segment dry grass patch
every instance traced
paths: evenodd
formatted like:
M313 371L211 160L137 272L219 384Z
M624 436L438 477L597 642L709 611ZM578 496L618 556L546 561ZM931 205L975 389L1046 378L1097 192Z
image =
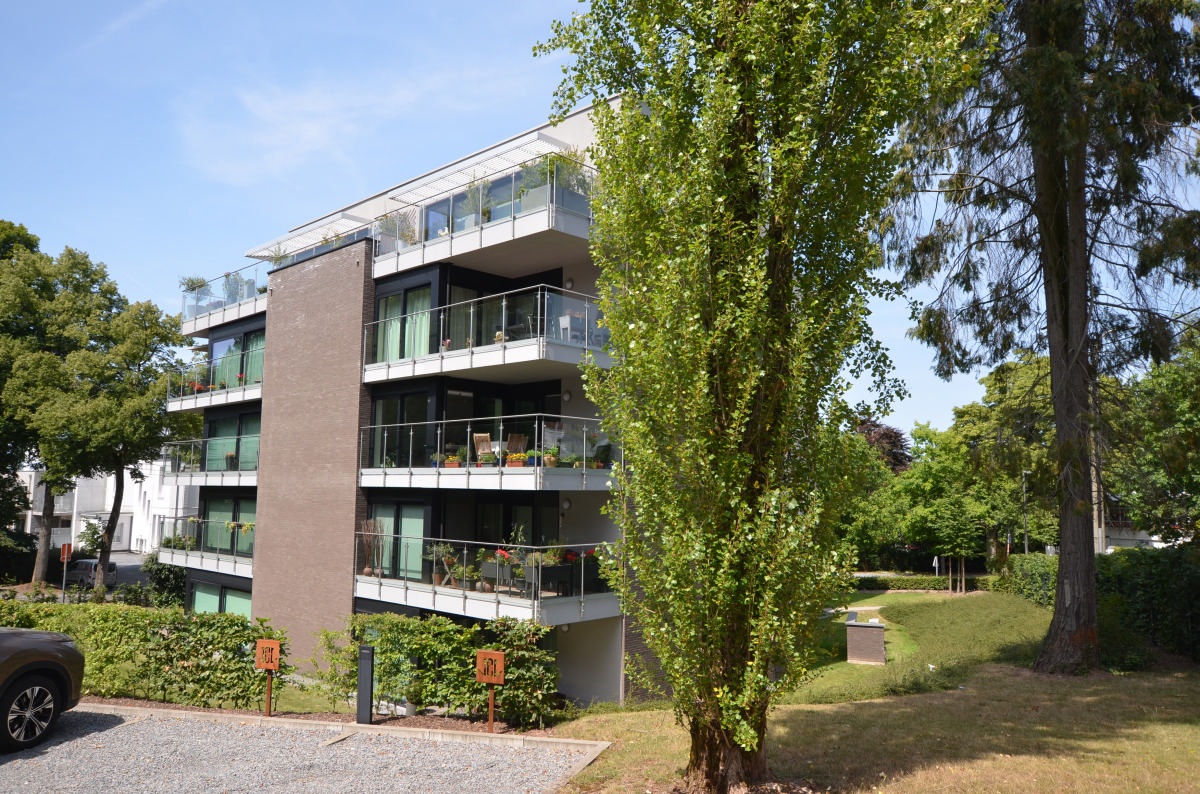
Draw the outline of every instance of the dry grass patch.
M1194 667L1182 671L1124 676L1096 675L1078 678L1046 677L1010 666L990 665L978 669L961 689L854 703L780 707L771 718L768 751L773 774L781 779L804 779L834 792L985 792L1061 792L1196 791L1200 754L1200 677ZM667 711L589 716L554 730L555 735L614 741L614 746L571 782L565 792L668 792L677 783L687 759L687 738Z

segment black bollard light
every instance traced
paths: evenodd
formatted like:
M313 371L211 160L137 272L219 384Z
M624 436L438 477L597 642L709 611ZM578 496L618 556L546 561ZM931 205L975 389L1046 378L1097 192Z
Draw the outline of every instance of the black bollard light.
M373 684L374 650L373 646L362 645L359 648L358 663L357 711L356 722L360 724L372 724L373 696Z

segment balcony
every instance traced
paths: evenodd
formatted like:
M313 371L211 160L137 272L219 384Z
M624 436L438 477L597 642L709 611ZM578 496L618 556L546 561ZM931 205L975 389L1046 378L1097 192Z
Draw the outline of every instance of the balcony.
M450 173L441 173L405 187L389 196L403 206L377 219L374 277L378 278L452 257L460 258L474 251L551 230L585 240L589 237L591 223L590 200L595 178L595 170L562 152L552 152L490 171L505 159L501 157Z
M208 407L257 400L262 398L262 378L264 350L260 349L234 352L215 359L205 359L194 362L185 370L168 372L168 410L175 411L201 410Z
M364 335L364 382L368 383L470 370L475 377L486 377L485 369L521 363L523 380L560 377L564 371L574 372L586 354L602 367L610 364L606 348L609 334L596 301L585 295L544 285L490 296L368 323ZM539 373L527 368L535 362L547 371Z
M377 529L373 532L356 532L355 597L484 620L505 616L533 620L550 626L616 617L619 613L619 601L600 575L596 555L597 543L545 546L515 545L410 537Z
M181 311L182 331L185 335L200 335L209 328L264 312L267 305L267 263L257 262L252 265L229 272L220 277L204 282L199 279L184 279Z
M165 520L159 550L159 562L208 571L251 578L255 527L253 522L234 522L206 520L195 517L179 517Z
M360 483L361 487L444 488L493 490L608 491L612 486L611 467L620 464L620 452L600 429L598 420L543 414L527 414L462 420L369 426L363 429L360 440ZM520 452L524 458L510 456Z
M166 483L176 485L191 485L256 486L260 435L250 435L209 438L167 443L163 449L164 471L163 478Z

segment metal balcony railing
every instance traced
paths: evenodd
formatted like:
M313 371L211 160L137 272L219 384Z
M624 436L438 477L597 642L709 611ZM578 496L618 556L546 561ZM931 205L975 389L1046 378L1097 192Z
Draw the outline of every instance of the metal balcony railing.
M168 399L209 393L262 383L263 363L265 350L260 348L251 350L234 352L214 359L205 359L194 362L184 370L168 372Z
M601 576L598 556L606 553L602 543L540 546L409 537L375 526L375 532L356 532L355 575L395 580L437 588L446 588L518 598L535 602L554 597L577 597L608 592L610 588Z
M561 152L534 158L518 165L474 178L470 183L428 196L382 216L376 222L376 257L436 242L453 235L505 221L533 212L550 208L591 219L590 200L595 180L595 170Z
M360 468L422 468L504 466L531 466L604 469L620 459L620 452L601 429L598 420L538 413L431 422L379 425L363 428L360 440Z
M160 547L191 551L198 551L237 557L253 557L255 525L254 520L244 521L210 520L197 517L179 517L164 520Z
M183 284L182 301L182 320L188 320L253 298L267 291L267 273L268 263L257 262L252 265L242 267L206 282L195 279L185 279Z
M569 345L600 351L607 345L609 333L602 323L603 318L595 299L585 295L549 286L540 286L492 295L376 321L366 325L364 337L364 361L367 365L400 361L525 340L542 338Z
M164 445L163 454L167 472L174 474L198 472L257 471L258 465L260 435L221 437L174 442Z

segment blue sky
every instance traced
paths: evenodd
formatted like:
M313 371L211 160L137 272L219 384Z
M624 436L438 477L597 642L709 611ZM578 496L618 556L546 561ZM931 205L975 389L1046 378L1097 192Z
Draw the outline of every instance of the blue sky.
M455 4L362 0L338 3L210 0L107 0L99 2L42 1L0 3L2 97L0 125L0 217L27 225L50 254L72 245L102 262L130 300L152 300L169 312L180 310L179 277L189 275L216 276L249 263L242 253L316 217L545 121L561 72L562 58L532 58L532 45L548 36L550 22L582 7L574 0L509 0L502 4L464 0ZM886 421L908 431L918 420L948 428L954 407L978 399L982 392L972 375L945 384L930 373L930 352L904 338L908 310L895 303L879 311L874 324L913 393Z

